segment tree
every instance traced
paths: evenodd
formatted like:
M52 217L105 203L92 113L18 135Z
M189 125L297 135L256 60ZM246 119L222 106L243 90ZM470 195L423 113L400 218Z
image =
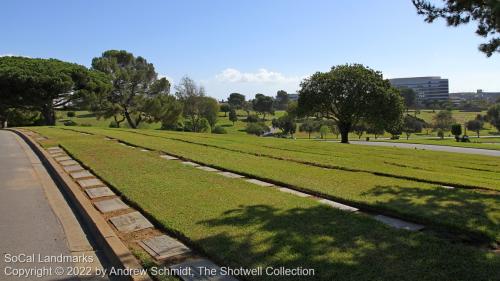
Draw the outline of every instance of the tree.
M309 140L311 137L311 133L319 131L319 130L321 123L317 121L310 119L306 119L299 127L299 131L302 132L307 132L308 134Z
M480 44L479 50L484 53L489 57L496 52L500 52L500 39L497 34L500 33L500 10L498 0L446 0L440 8L426 0L412 0L418 14L426 16L425 21L431 23L438 18L444 18L449 26L456 26L469 23L472 20L478 23L476 34L485 38L491 37L487 43Z
M182 78L178 85L175 88L177 98L183 103L183 116L189 120L190 130L194 132L201 132L204 128L205 119L211 127L215 127L217 120L217 115L219 111L219 103L213 98L205 96L205 91L203 87L199 86L190 78L186 76Z
M224 103L220 105L220 111L225 113L224 117L227 117L227 111L228 113L231 109L230 105L226 103Z
M276 95L275 102L275 108L279 110L286 110L289 102L289 97L287 92L283 90L279 90Z
M476 132L478 139L480 136L480 130L483 129L483 122L479 120L471 120L466 123L466 126L468 130Z
M263 120L265 121L266 114L274 114L274 100L272 97L266 96L262 94L256 94L254 99L252 103L253 105L253 110L254 110L259 113L263 114Z
M403 102L398 90L392 87L388 80L384 80L381 73L359 64L334 66L329 72L324 73L318 72L302 82L298 101L301 114L308 115L316 114L324 118L334 120L340 131L342 143L348 143L348 134L352 126L362 120L368 123L377 123L384 127L390 127L396 123L401 122L403 110Z
M500 130L500 103L496 103L489 108L486 115L486 118L490 124L491 123L499 132Z
M368 124L367 129L366 127L366 132L369 134L373 134L375 139L377 139L379 135L383 135L384 134L384 130L383 126L382 126L375 124Z
M144 107L144 111L148 113L151 117L151 122L161 122L161 129L176 129L178 126L178 122L182 113L182 105L174 96L170 95L161 95L153 99L148 99Z
M401 88L400 91L401 95L403 98L407 113L412 106L413 108L416 104L416 93L413 89L409 88Z
M228 103L232 108L237 109L243 109L245 101L245 96L241 94L237 93L231 93L228 99Z
M447 110L442 110L433 116L434 126L434 128L443 130L449 130L451 125L452 124L456 122L452 116L452 112Z
M236 111L232 108L229 113L229 119L233 124L234 127L234 124L237 120L238 122L238 117Z
M276 128L278 128L286 135L290 134L293 139L293 136L296 131L297 123L296 125L295 119L287 114L286 114L282 116L276 119L276 118L272 120L272 126Z
M462 133L462 128L460 124L453 124L451 127L451 133L454 135L457 142L460 140L460 137L459 137Z
M251 113L252 107L253 107L252 102L248 101L244 101L242 105L242 110L243 110L247 113L247 117L250 116L250 111Z
M85 98L94 93L99 93L109 91L111 86L105 75L95 71L91 71L83 66L54 59L35 59L23 57L0 57L0 116L7 121L8 114L6 113L11 109L17 109L25 111L36 111L41 113L43 118L42 123L48 125L55 125L55 108L64 106Z
M361 122L352 127L352 131L358 136L358 139L361 139L361 137L366 130L366 125Z
M92 106L98 115L101 114L105 115L111 112L117 113L127 120L127 122L131 128L137 128L143 121L148 122L153 122L154 118L146 109L151 100L170 93L170 82L165 78L158 79L154 66L141 56L135 57L133 54L123 50L108 50L103 53L101 57L97 57L92 60L92 69L107 73L114 88L100 101L104 102Z
M329 130L329 127L326 125L321 125L320 129L319 130L321 138L322 139L326 139L326 136Z
M418 133L422 131L423 125L421 121L417 118L410 115L406 115L404 118L402 130L406 135L408 140L411 134L414 133Z

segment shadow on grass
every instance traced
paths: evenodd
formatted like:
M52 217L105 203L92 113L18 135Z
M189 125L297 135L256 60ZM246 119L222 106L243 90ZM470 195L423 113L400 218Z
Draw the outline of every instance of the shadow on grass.
M96 117L95 113L88 113L86 114L79 114L75 117L80 118L87 118Z
M391 229L370 218L343 212L324 206L283 210L265 205L251 205L228 211L218 218L199 222L207 227L220 229L220 233L197 241L208 252L224 258L220 261L230 266L242 266L248 268L263 266L294 268L298 267L315 269L315 277L297 276L261 276L247 278L254 280L490 280L500 276L500 260L498 256L462 245L457 245L420 233L413 233Z
M408 187L376 186L375 188L361 194L375 200L379 206L393 209L396 213L398 209L419 218L427 224L436 225L444 231L449 230L458 234L461 232L470 232L469 238L485 242L490 242L500 241L500 196L499 192L477 191L458 189L449 190L444 188L426 189Z

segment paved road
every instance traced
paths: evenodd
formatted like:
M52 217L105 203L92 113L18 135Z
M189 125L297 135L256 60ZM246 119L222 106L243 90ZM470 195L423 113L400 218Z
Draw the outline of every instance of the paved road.
M349 141L353 144L364 145L381 146L394 147L415 149L415 148L419 149L439 151L458 153L473 154L492 156L500 157L500 150L494 150L482 149L459 147L448 146L436 145L420 144L402 143L388 142L362 141Z
M81 280L72 277L64 276L58 276L54 273L55 267L88 266L101 266L90 243L87 239L76 218L38 158L18 136L9 131L0 130L0 246L2 257L0 257L0 280ZM46 263L35 262L31 263L21 262L13 263L12 257L19 255L34 255L37 260L39 254L43 257L47 256L52 257L61 256L60 260ZM37 269L39 273L43 267L52 270L50 275L37 278L32 274L27 278L17 278L11 275L19 269ZM91 263L81 262L61 261L62 256L66 257L79 256L87 256L95 261Z

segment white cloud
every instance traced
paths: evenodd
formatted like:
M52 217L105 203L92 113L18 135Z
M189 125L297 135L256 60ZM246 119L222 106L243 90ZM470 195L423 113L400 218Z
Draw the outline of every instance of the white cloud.
M4 54L0 54L0 57L19 57L32 58L28 56L19 55L8 53Z
M232 68L227 68L220 73L216 75L216 79L221 82L241 83L245 83L250 82L259 83L294 82L300 81L301 77L288 77L279 72L270 71L264 68L259 69L255 72L242 72L236 69Z

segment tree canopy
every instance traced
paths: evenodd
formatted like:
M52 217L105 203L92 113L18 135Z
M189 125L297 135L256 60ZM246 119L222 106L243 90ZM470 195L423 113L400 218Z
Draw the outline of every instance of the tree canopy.
M101 73L89 70L83 66L54 59L44 59L20 57L0 57L0 101L1 99L0 113L10 108L36 111L40 111L43 117L43 123L49 125L55 125L55 108L65 106L78 101L93 93L104 93L109 91L111 87L105 75Z
M440 7L433 4L437 1L419 0L412 0L418 14L426 16L425 21L431 24L435 19L444 18L449 26L456 26L469 23L471 21L476 21L478 25L475 33L485 38L490 39L485 43L479 45L479 50L484 53L489 57L496 52L500 52L500 39L498 35L500 32L500 2L497 0L446 0Z
M237 109L241 109L244 107L245 101L245 96L239 93L231 93L228 99L228 104L233 108Z
M352 126L362 121L368 124L376 124L384 128L388 128L402 124L403 102L398 90L392 87L388 80L384 80L381 73L359 64L333 66L329 72L317 72L302 82L298 102L300 115L316 115L320 117L334 120L341 134L341 142L348 143L348 134Z
M152 63L147 63L147 60L140 56L135 57L133 54L123 50L108 50L103 53L101 57L97 57L92 60L92 68L108 74L108 75L113 86L111 91L105 95L94 99L99 102L94 104L93 109L98 115L108 115L112 114L121 115L128 123L131 128L137 128L141 122L152 122L156 119L150 112L150 107L155 104L159 105L162 102L153 102L150 100L170 94L170 82L165 78L159 78ZM171 101L173 99L163 99L163 102Z
M183 116L187 119L189 126L188 126L191 131L200 132L205 128L204 122L208 122L211 127L214 127L217 121L217 117L219 110L219 103L213 98L206 96L204 87L196 85L195 81L188 77L183 77L177 86L175 87L176 95L183 105Z
M263 114L263 118L265 121L266 114L274 114L274 100L272 97L263 95L259 93L255 95L255 98L252 103L253 107L254 110L259 113Z

